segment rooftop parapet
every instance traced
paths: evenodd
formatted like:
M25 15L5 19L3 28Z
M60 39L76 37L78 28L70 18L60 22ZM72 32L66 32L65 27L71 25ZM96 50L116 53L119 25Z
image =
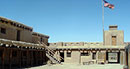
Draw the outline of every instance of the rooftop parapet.
M33 35L41 37L44 37L49 38L49 36L47 35L41 34L36 32L32 32L32 36Z
M33 28L20 23L15 21L13 21L9 19L2 17L0 17L0 23L10 24L11 25L16 27L25 29L31 31L33 31Z
M85 41L84 46L89 46L92 45L90 46L94 45L98 46L102 46L104 44L101 42L86 42Z
M110 45L106 46L93 46L89 45L91 46L49 46L49 48L54 49L63 49L61 50L66 49L67 51L67 49L71 50L72 49L76 49L81 50L79 49L84 50L94 50L92 49L97 50L102 50L100 49L105 50L111 50L115 49L118 50L122 50L120 49L124 50L126 46L122 45L123 46L110 46L112 45L108 46Z
M57 42L55 43L49 43L49 46L84 46L84 42Z
M57 42L55 43L50 43L49 46L91 46L89 45L93 46L92 45L100 46L104 44L101 42Z

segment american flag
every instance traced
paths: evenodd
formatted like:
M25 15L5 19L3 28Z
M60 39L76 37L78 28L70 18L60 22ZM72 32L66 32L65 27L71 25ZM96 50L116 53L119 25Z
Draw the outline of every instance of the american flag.
M114 5L107 2L108 1L103 0L104 2L104 7L107 7L111 9L114 9Z

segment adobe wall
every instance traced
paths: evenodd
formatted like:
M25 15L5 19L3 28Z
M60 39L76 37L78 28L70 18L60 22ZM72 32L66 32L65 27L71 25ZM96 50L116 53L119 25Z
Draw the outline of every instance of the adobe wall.
M67 51L63 52L65 53L65 57L64 61L67 63L75 63L79 64L80 63L80 59L79 61L80 57L80 52L78 51L72 51L71 53L71 57L67 57Z
M32 43L32 32L31 32L27 30L21 30L20 29L21 33L20 39L22 40L19 41L30 42Z
M38 44L36 43L42 42L46 44L47 46L48 44L48 42L49 36L45 36L41 34L37 33L37 35L32 34L32 42ZM40 37L40 35L41 35L41 36ZM42 40L41 41L41 39L42 39Z
M2 34L0 31L0 38L10 39L11 40L16 40L16 27L13 27L7 24L4 24L0 22L0 28L5 28L6 30L6 34Z
M119 58L119 64L123 64L121 65L125 64L125 59L124 61L125 57L124 58L125 55L123 50L119 51L120 50L60 50L62 51L57 51L55 52L59 52L59 54L56 55L60 55L60 53L60 52L64 52L64 62L66 63L70 63L83 64L85 62L93 61L91 62L95 63L108 63L108 61L107 56L108 58L107 52L110 53L114 52L115 53L116 52L120 54L121 55L117 55L119 56L118 60ZM84 56L80 54L84 52L84 53L88 52L90 54L86 56ZM71 57L67 57L67 52L71 53ZM94 60L93 58L93 53L97 53L95 54L96 58Z
M48 40L49 36L37 33L34 33L38 35L32 35L34 34L33 30L34 29L30 27L25 25L11 20L1 17L0 18L0 38L6 39L13 40L17 41L17 31L20 31L20 40L19 41L27 42L34 43L38 43L39 40L40 42L42 37L42 42L45 42L43 43L48 44ZM7 33L1 33L1 28L3 28L7 31L4 31Z
M13 26L9 24L1 23L0 21L0 28L5 28L6 29L6 33L4 34L0 32L0 38L2 38L12 40L16 40L17 38L17 30L20 30L20 34L21 32L20 37L20 41L28 42L32 42L32 36L31 31L20 28Z
M74 50L65 50L63 51L64 53L64 62L67 63L71 63L82 64L83 62L87 62L92 60L92 51L91 53L90 51L88 56L81 56L81 53L84 51ZM67 52L71 53L71 57L67 57ZM60 51L56 51L59 52L60 53ZM60 54L56 54L59 55L60 55ZM95 60L96 60L96 59L95 58Z
M83 64L83 62L87 62L91 60L92 60L92 52L89 52L89 56L81 56L80 55L81 59L80 63ZM80 54L82 53L81 51Z
M105 45L112 45L112 36L116 36L117 37L116 40L116 45L123 45L124 43L124 31L118 30L110 30L108 31L104 31L104 35L105 39L104 37L105 41Z

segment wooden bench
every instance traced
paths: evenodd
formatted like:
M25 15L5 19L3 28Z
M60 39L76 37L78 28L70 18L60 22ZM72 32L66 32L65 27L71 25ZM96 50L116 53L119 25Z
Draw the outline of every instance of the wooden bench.
M93 61L83 62L83 65L87 65L94 64L95 61L91 60Z
M89 65L89 62L83 62L83 65Z

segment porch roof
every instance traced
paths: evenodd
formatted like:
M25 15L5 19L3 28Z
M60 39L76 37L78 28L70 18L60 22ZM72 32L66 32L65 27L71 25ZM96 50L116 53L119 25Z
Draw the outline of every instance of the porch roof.
M92 45L89 45L91 46L51 46L48 48L55 49L88 49L86 50L91 49L107 49L105 50L110 49L120 49L118 50L123 49L124 50L126 46L125 45L115 46L102 46L104 45L99 46L95 45L96 46Z
M28 42L16 41L5 39L1 39L0 37L0 46L6 45L4 46L7 47L14 47L12 46L19 48L23 47L26 48L39 49L44 49L44 47L39 44L27 43Z

